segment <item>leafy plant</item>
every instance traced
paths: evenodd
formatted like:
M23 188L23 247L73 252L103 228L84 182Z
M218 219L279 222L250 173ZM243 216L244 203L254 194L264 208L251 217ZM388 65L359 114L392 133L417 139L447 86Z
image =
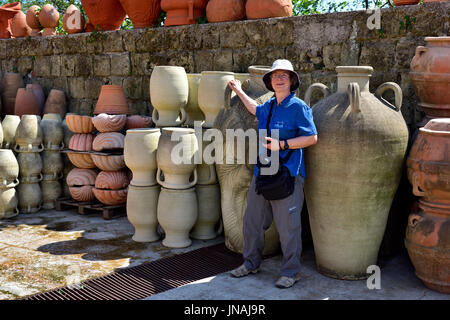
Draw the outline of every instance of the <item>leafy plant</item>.
M406 32L408 31L412 31L413 26L416 22L416 18L414 17L411 18L409 15L405 15L403 21L400 21L400 30L405 30Z

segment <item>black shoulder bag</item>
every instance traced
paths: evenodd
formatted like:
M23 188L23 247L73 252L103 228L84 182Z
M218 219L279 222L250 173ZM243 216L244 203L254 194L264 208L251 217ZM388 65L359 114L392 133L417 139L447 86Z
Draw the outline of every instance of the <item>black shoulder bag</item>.
M261 175L261 168L266 167L270 167L270 164L263 164L259 161L259 157L258 155L257 165L259 169L259 173L256 179L255 184L256 194L262 194L266 200L278 200L283 199L289 196L293 193L295 186L295 177L292 177L288 168L283 164L288 162L293 152L292 148L288 153L284 160L280 157L278 172L272 175ZM269 112L267 124L268 134L270 137L270 124L274 102L272 104ZM269 158L271 154L271 149L267 149Z

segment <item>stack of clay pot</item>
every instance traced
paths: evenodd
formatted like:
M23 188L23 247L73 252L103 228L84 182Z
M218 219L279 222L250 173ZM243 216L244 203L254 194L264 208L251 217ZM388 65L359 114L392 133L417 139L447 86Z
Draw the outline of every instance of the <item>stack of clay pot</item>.
M41 182L41 187L43 198L42 209L54 209L56 204L56 200L62 196L62 187L59 180L63 178L63 169L64 165L62 155L60 151L64 148L64 133L62 125L62 119L58 113L50 113L48 114L44 114L40 124L43 132L44 150L41 155L42 159L42 173L43 179Z
M33 213L39 211L42 206L42 192L39 182L43 180L42 172L43 166L40 154L44 149L44 145L43 132L40 124L41 120L39 115L22 115L16 130L14 151L18 152L17 157L19 167L20 183L17 188L19 201L19 209L21 213Z
M0 189L0 219L6 218L10 218L15 216L19 214L18 207L18 200L17 193L15 188L18 184L19 166L15 156L11 149L0 149L0 176L1 180Z

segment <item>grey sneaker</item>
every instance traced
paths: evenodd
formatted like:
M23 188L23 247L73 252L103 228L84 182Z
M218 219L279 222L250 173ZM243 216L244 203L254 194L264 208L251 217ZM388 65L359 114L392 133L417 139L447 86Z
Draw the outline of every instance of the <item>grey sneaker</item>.
M230 272L231 276L236 277L236 278L246 276L250 274L250 273L254 274L258 272L260 270L258 269L252 270L248 270L244 264L242 264L242 265L235 269Z
M293 277L281 276L277 281L275 284L276 287L284 289L284 288L288 288L292 287L295 283L301 279L301 276L299 272L298 274Z

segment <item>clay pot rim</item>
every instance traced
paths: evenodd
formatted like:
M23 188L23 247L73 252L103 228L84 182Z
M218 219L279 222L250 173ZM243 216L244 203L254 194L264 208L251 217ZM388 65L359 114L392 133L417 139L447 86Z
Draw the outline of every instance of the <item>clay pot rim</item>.
M425 206L427 213L430 213L430 210L432 210L434 215L435 214L439 216L449 217L450 215L450 204L446 204L441 202L433 202L423 199L419 199L419 207L423 209Z
M421 128L419 128L419 130L420 132L428 135L439 136L443 136L447 137L450 136L450 131L442 131L430 129L427 129L423 127Z
M138 190L144 190L151 189L149 190L157 189L161 188L159 184L156 184L148 186L138 186L132 185L131 182L128 186L129 190L131 189Z
M248 67L248 73L262 75L270 71L271 67L272 66L258 65L252 65ZM247 74L245 73L234 73L237 74Z
M227 75L232 75L234 77L235 72L223 71L202 71L201 73L202 77L204 75L214 74Z
M166 188L161 186L161 191L163 191L163 190L170 193L186 193L195 192L195 186L191 188L183 189L174 189Z
M134 129L130 129L126 130L126 134L141 133L154 133L161 132L160 128L132 128Z
M195 134L195 129L190 128L174 127L162 127L161 129L161 133L166 132L166 133L177 132L181 132L187 134Z
M366 75L370 76L373 72L374 71L373 67L369 66L338 66L334 68L336 69L335 70L338 75L336 76L347 76L362 75Z
M450 46L450 36L442 36L440 37L425 37L425 39L424 39L427 43L434 44L444 42L448 42L448 46Z
M446 73L440 73L420 72L410 72L411 77L413 81L417 81L436 82L450 82L450 74Z

